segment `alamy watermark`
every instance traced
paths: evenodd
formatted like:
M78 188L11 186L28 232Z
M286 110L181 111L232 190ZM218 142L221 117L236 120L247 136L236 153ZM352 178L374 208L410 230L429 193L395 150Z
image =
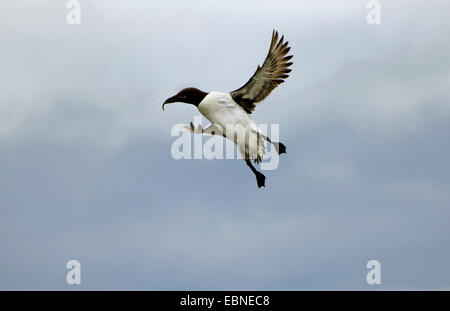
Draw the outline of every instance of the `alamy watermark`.
M72 0L68 1L66 6L69 10L66 16L67 25L68 24L81 24L81 4L79 0Z
M279 164L279 155L276 147L279 140L279 124L260 124L257 129L253 129L237 124L230 124L223 132L222 128L211 125L203 129L201 116L194 116L194 122L189 127L184 124L177 124L172 127L171 132L171 136L179 137L172 142L171 153L172 157L177 160L182 159L243 159L246 153L252 159L258 159L258 156L261 161L260 166L261 170L275 170ZM267 136L270 129L270 138Z
M372 25L373 24L381 24L381 5L379 1L377 0L369 0L367 3L366 8L369 10L366 16L366 20L368 24Z
M77 285L81 284L81 265L79 261L77 260L72 260L74 259L67 261L66 268L70 269L67 274L66 277L66 282L70 285Z
M369 260L366 265L366 269L370 269L366 276L366 280L369 285L380 285L381 283L381 265L379 261L377 260Z

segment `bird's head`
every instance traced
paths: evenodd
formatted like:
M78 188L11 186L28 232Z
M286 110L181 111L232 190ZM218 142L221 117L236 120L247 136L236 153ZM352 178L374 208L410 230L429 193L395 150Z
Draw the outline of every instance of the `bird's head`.
M162 107L163 111L166 104L178 102L192 104L196 106L200 105L199 104L204 98L208 93L203 92L198 89L192 87L186 88L185 88L180 91L175 95L169 98L163 103Z

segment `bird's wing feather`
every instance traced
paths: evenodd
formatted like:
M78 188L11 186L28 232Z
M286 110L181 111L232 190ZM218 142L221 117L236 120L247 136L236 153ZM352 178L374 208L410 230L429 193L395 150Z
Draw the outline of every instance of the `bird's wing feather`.
M264 62L262 67L258 66L257 70L246 84L240 88L230 93L234 101L244 108L245 111L250 114L254 109L256 105L255 104L263 100L280 84L289 76L288 73L292 70L288 68L293 63L288 61L294 56L290 55L286 56L290 49L288 45L288 41L284 42L284 35L278 41L278 32L274 30L268 54Z

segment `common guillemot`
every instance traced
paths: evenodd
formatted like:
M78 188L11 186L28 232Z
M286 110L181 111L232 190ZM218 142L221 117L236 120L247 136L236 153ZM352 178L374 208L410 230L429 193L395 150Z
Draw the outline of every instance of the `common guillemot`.
M206 128L195 128L192 122L188 128L192 133L204 133L214 135L221 135L233 141L237 146L243 158L256 177L258 187L265 186L265 176L254 168L251 162L260 163L265 151L263 139L273 144L279 154L286 153L286 146L281 143L273 142L259 131L256 122L249 117L257 104L263 100L280 84L289 76L292 55L286 56L290 49L288 41L284 42L284 35L278 41L278 32L274 29L268 54L262 67L258 66L254 74L246 84L237 90L228 93L215 91L207 93L192 87L183 89L175 95L167 99L162 105L163 111L166 104L178 102L187 103L196 106L202 115L212 123Z

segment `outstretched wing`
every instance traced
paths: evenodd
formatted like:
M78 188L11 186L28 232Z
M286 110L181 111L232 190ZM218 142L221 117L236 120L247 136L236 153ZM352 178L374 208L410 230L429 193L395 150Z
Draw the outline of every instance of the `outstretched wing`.
M278 32L274 29L268 54L264 62L262 67L258 66L257 70L246 84L240 88L230 93L234 101L244 108L245 111L250 114L254 109L256 105L255 104L263 100L280 84L289 76L288 73L292 70L288 68L293 63L288 61L293 57L292 55L286 56L290 49L287 40L284 44L284 35L278 41Z

